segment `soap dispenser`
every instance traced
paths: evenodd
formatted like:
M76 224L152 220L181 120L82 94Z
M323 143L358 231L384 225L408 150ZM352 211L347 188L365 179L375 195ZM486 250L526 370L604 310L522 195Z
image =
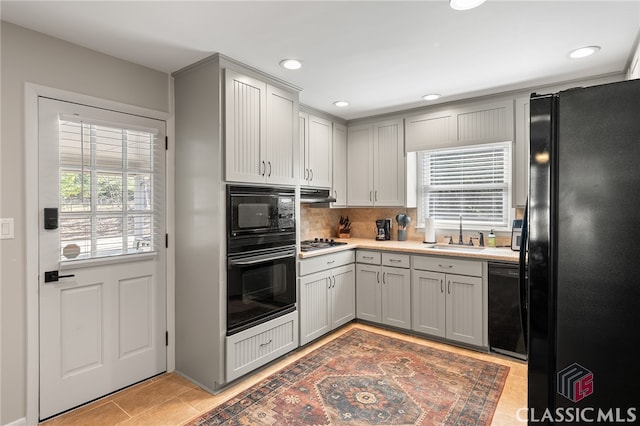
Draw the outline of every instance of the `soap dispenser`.
M487 246L490 247L496 247L496 236L494 233L493 229L491 229L489 235L488 233L487 242Z

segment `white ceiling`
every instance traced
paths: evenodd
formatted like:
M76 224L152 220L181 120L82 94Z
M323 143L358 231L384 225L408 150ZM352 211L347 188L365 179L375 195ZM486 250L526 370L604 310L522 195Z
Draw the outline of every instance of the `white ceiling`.
M3 20L133 62L170 73L218 52L302 87L301 103L347 119L427 105L420 97L428 93L443 94L439 102L623 71L627 65L640 30L640 0L606 1L557 0L551 1L489 0L478 8L468 11L456 11L449 8L447 0L417 1L293 1L285 2L263 1L252 2L236 1L1 1L0 13ZM603 49L593 57L572 61L567 55L571 49L597 44ZM279 60L291 57L300 59L305 64L300 71L288 71L278 66ZM351 101L350 107L340 109L332 105L333 100Z

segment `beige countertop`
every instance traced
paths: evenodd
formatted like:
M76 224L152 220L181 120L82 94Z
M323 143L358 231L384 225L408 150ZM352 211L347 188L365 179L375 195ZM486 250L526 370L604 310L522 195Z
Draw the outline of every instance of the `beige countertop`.
M469 258L485 260L513 262L517 263L519 260L519 251L512 251L510 247L502 247L494 248L485 247L484 249L472 248L467 248L463 246L446 247L448 246L443 244L443 248L433 247L433 244L428 244L417 241L399 241L395 240L383 241L378 241L374 239L356 238L349 238L347 239L336 239L336 241L347 242L348 244L329 248L299 253L299 258L303 259L333 253L344 250L355 249L366 249L399 252L403 252L413 254L423 254L462 258Z

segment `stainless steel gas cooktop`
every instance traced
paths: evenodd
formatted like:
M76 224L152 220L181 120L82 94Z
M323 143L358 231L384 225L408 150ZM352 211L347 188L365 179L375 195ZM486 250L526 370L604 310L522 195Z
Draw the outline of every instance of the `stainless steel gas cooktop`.
M307 240L301 241L300 246L300 251L304 252L322 249L349 244L346 242L340 242L333 239L327 238L315 238L312 240Z

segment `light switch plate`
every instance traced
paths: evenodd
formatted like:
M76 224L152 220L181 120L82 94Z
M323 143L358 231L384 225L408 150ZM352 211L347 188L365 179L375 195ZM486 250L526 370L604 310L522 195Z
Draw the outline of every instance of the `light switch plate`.
M14 239L14 218L0 218L0 239Z

